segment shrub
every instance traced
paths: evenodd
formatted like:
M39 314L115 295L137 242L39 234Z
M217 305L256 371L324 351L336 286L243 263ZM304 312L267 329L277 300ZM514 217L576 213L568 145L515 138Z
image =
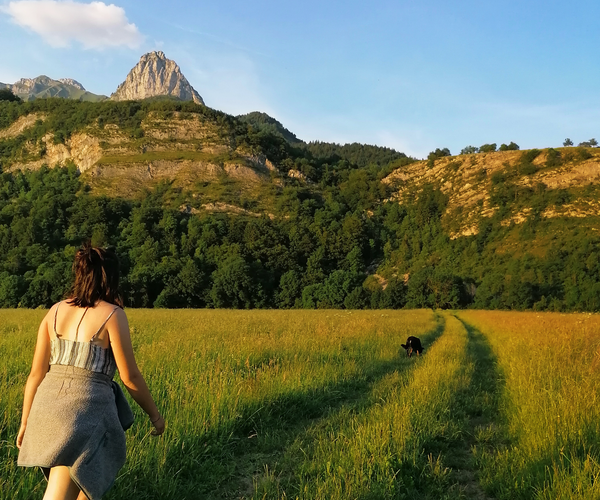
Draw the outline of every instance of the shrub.
M502 183L506 180L506 176L504 173L500 172L496 172L492 175L491 179L492 185L497 185Z
M461 167L463 162L461 161L453 161L449 163L448 162L447 168L452 171L455 172Z
M576 158L580 161L584 161L588 159L592 158L593 155L584 147L580 147L582 146L576 148Z
M523 175L531 175L537 172L538 167L533 164L533 162L541 152L541 151L537 149L533 149L522 153L520 161L519 173Z
M546 163L545 166L549 168L557 167L561 164L561 160L562 160L560 151L550 148L547 153Z

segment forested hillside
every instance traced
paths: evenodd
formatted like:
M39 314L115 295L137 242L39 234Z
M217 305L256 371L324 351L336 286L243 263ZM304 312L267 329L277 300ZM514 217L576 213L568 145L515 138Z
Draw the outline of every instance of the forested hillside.
M122 258L123 290L126 304L135 307L281 307L331 308L466 307L600 311L600 222L595 211L573 212L580 201L593 208L599 193L592 179L552 185L550 172L574 172L596 160L594 148L564 150L559 162L553 153L512 151L494 167L483 153L419 163L391 149L360 145L303 144L288 141L281 133L192 103L165 101L83 103L50 98L26 103L0 102L0 275L0 307L46 307L63 296L70 278L70 265L76 247L87 238L97 245L114 245ZM463 191L467 180L478 179L482 202ZM75 154L76 144L85 134L89 156ZM61 166L45 165L56 150L65 153ZM96 162L83 163L93 153Z

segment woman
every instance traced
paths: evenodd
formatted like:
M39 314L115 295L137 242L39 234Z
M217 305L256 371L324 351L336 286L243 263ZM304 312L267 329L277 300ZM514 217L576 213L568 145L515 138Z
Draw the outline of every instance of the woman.
M152 434L158 436L164 432L165 423L156 406L134 358L128 323L118 291L119 266L116 254L111 251L86 245L77 252L73 266L75 279L70 298L53 306L40 325L31 371L25 389L21 426L18 434L19 466L40 466L49 482L43 499L100 499L113 483L118 471L125 463L125 435L120 422L111 381L116 369L131 396L148 415L154 428Z

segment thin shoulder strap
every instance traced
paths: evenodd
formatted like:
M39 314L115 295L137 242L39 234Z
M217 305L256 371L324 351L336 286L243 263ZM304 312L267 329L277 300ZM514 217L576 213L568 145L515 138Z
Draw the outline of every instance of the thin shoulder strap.
M112 316L117 309L119 309L119 306L115 306L115 307L108 316L97 331L90 340L92 343L101 332L104 328L106 324Z
M75 342L77 342L79 328L83 320L83 319L89 308L86 307L84 312L81 317L76 329Z
M58 334L56 327L58 310L60 305L62 301L60 301L57 305L56 307L54 321L54 332L57 338L60 338L61 336L62 335Z

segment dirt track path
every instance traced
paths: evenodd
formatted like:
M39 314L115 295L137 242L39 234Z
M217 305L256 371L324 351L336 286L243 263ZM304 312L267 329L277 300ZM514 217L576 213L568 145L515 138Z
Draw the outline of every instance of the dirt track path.
M489 448L493 443L487 440L491 437L496 436L499 424L498 419L499 378L496 369L496 359L484 336L478 331L461 321L468 333L467 353L469 360L474 365L470 383L467 390L458 394L454 410L456 415L463 418L462 440L455 442L446 455L446 464L451 467L453 479L458 483L461 492L466 498L476 500L494 500L491 496L486 493L480 483L480 474L474 449L482 449Z

